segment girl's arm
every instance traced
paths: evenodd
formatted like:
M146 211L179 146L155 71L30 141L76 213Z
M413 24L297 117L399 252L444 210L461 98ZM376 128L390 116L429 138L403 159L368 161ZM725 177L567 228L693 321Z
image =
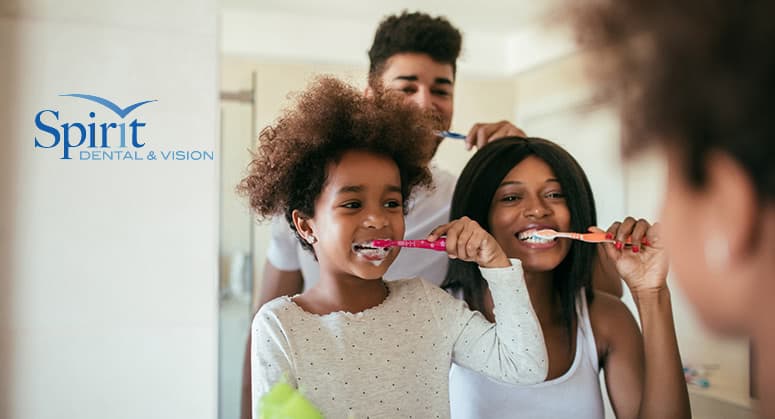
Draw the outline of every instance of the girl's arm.
M428 239L432 240L446 233L447 252L450 257L478 263L483 276L487 281L493 297L496 324L491 323L480 313L469 310L465 304L436 287L426 287L431 301L438 301L432 308L441 328L451 337L452 359L461 365L500 380L513 383L535 383L544 381L548 370L546 350L540 325L531 304L520 261L516 259L509 260L494 238L474 221L464 217L448 224L438 227Z
M630 236L633 243L641 243L645 238L645 245L628 248L620 245L608 244L603 245L603 250L616 264L617 269L628 285L637 307L642 327L642 337L635 326L622 324L634 322L621 320L632 316L611 317L617 309L615 304L602 298L592 317L594 322L601 326L601 337L607 341L603 362L609 395L617 417L630 418L691 418L688 395L676 338L669 292L666 283L668 262L659 238L658 225L652 226L644 220L637 221L632 218L628 218L621 223L614 223L607 232L620 243Z

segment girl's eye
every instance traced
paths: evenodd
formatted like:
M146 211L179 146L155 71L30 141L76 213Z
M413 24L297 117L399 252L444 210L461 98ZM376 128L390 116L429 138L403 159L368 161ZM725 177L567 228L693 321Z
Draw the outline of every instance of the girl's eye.
M396 201L393 200L389 201L385 204L385 207L390 208L398 208L402 207L402 205L400 201Z
M516 201L521 198L520 197L516 195L507 195L503 197L502 197L501 201L506 202L512 202Z
M352 201L354 202L348 202L343 204L342 207L350 209L356 209L361 207L361 203L356 201Z
M565 197L565 195L561 192L551 192L546 195L548 198L555 199L564 199Z

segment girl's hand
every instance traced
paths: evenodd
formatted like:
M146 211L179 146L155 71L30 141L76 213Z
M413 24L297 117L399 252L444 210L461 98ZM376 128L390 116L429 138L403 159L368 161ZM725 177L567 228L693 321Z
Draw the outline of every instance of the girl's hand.
M465 261L475 262L480 266L486 268L493 268L508 267L512 265L495 239L476 222L466 216L437 227L427 236L427 240L433 241L446 234L446 251L451 259L459 259Z
M607 231L607 236L617 241L613 243L605 243L601 244L603 250L610 259L614 261L617 272L625 281L633 294L645 291L658 291L666 287L666 281L668 269L668 260L659 236L659 223L652 225L644 219L636 220L630 216L621 222L614 222ZM625 246L624 241L630 236L633 246ZM603 231L592 226L589 231Z

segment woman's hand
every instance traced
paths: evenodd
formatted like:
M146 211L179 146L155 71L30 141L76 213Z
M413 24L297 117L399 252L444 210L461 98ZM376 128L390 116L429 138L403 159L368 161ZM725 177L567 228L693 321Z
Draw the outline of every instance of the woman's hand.
M659 232L660 227L658 223L652 225L644 219L636 220L630 216L621 222L614 222L607 231L607 236L617 242L613 243L605 243L601 245L604 252L615 264L616 270L625 281L633 294L644 292L658 291L665 288L668 269L668 260L661 242ZM624 242L629 237L633 246L625 246ZM589 231L603 231L592 227Z
M446 251L451 259L459 259L464 261L475 262L480 266L486 268L511 267L510 261L495 239L476 222L466 216L437 227L428 235L427 240L434 241L442 236L446 235Z

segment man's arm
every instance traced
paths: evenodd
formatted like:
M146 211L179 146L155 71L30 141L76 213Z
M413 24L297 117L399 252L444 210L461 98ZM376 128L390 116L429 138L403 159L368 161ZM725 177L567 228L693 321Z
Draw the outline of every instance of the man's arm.
M468 132L466 140L466 149L469 150L475 146L478 149L495 140L506 137L515 136L527 137L523 130L508 121L503 120L495 123L476 123Z
M303 277L300 270L288 271L279 270L268 261L265 264L259 297L256 307L252 307L254 315L263 304L278 297L286 295L291 296L302 292L304 283ZM252 392L251 369L251 358L250 354L252 331L249 331L247 341L243 362L243 366L241 396L241 419L252 419Z

